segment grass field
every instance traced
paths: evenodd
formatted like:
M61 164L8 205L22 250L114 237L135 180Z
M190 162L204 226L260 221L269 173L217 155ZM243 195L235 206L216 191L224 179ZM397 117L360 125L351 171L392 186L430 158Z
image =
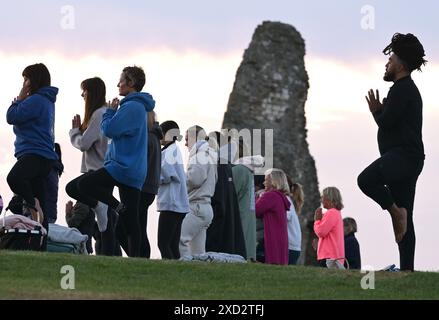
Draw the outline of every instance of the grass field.
M375 272L374 277L374 289L363 290L361 286L361 279L366 275L356 271L342 271L300 266L275 266L259 264L227 264L152 260L72 255L64 254L29 252L16 252L1 250L0 255L0 299L156 299L201 300L208 299L231 300L242 299L246 300L347 299L439 299L439 273L418 272L408 273ZM74 290L63 290L60 284L65 282L65 274L61 273L61 269L65 264L74 267ZM371 285L371 274L365 282Z

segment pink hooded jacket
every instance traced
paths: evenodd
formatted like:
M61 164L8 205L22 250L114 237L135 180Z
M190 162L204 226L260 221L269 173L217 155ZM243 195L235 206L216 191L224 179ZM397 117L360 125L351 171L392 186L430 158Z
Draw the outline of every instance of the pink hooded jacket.
M343 258L338 260L344 265L345 250L344 247L344 231L342 217L340 211L334 208L331 208L323 215L322 219L314 222L314 231L319 238L318 244L317 255L318 260L329 259Z

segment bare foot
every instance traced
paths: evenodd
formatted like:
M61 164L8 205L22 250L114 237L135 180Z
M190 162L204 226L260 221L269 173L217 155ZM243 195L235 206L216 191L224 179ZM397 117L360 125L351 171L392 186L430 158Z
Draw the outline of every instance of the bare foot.
M397 209L396 211L395 209L393 213L391 213L392 221L395 237L395 239L397 243L401 242L407 230L407 210L402 207Z

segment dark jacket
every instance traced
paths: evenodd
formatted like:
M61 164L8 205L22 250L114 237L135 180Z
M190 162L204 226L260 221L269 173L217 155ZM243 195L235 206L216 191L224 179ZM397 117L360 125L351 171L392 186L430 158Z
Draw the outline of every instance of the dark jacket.
M153 127L149 129L148 138L148 170L146 179L142 189L142 192L158 195L159 184L160 184L161 160L161 148L160 141L163 137L163 134L158 122L155 122Z
M57 208L58 192L59 178L64 169L63 164L58 160L52 161L52 167L46 180L45 187L45 210L44 212L47 218L49 223L55 223L57 219Z
M233 181L232 167L231 164L222 164L218 163L217 167L218 177L214 194L211 200L214 215L212 222L207 230L206 239L206 251L221 252L240 255L247 259L244 236L243 234L239 209L239 205Z
M422 160L425 158L422 137L422 99L417 87L409 75L396 81L389 91L388 95L383 104L383 110L373 113L374 118L379 128L378 133L378 143L381 156L387 152L395 149L400 150L413 157Z
M352 234L347 235L344 237L345 249L345 257L346 259L349 263L349 268L352 269L361 269L361 260L360 249L359 244L356 238L354 233L350 233Z

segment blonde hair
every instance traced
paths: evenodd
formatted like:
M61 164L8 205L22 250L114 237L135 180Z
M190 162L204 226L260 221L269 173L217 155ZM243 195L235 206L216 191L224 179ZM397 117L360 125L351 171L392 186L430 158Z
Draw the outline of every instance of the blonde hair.
M294 206L297 213L300 214L302 208L304 203L304 194L302 185L298 183L294 183L292 179L289 175L287 175L287 179L288 183L291 193L291 197L293 201Z
M285 172L283 170L274 168L270 169L265 172L265 176L270 176L272 185L275 190L278 190L288 195L290 194L290 190Z
M347 217L343 219L344 229L344 231L345 235L349 235L357 232L357 225L356 221L353 218Z
M340 191L335 187L326 187L322 192L322 198L327 199L325 200L329 201L333 208L335 208L341 211L344 207Z

